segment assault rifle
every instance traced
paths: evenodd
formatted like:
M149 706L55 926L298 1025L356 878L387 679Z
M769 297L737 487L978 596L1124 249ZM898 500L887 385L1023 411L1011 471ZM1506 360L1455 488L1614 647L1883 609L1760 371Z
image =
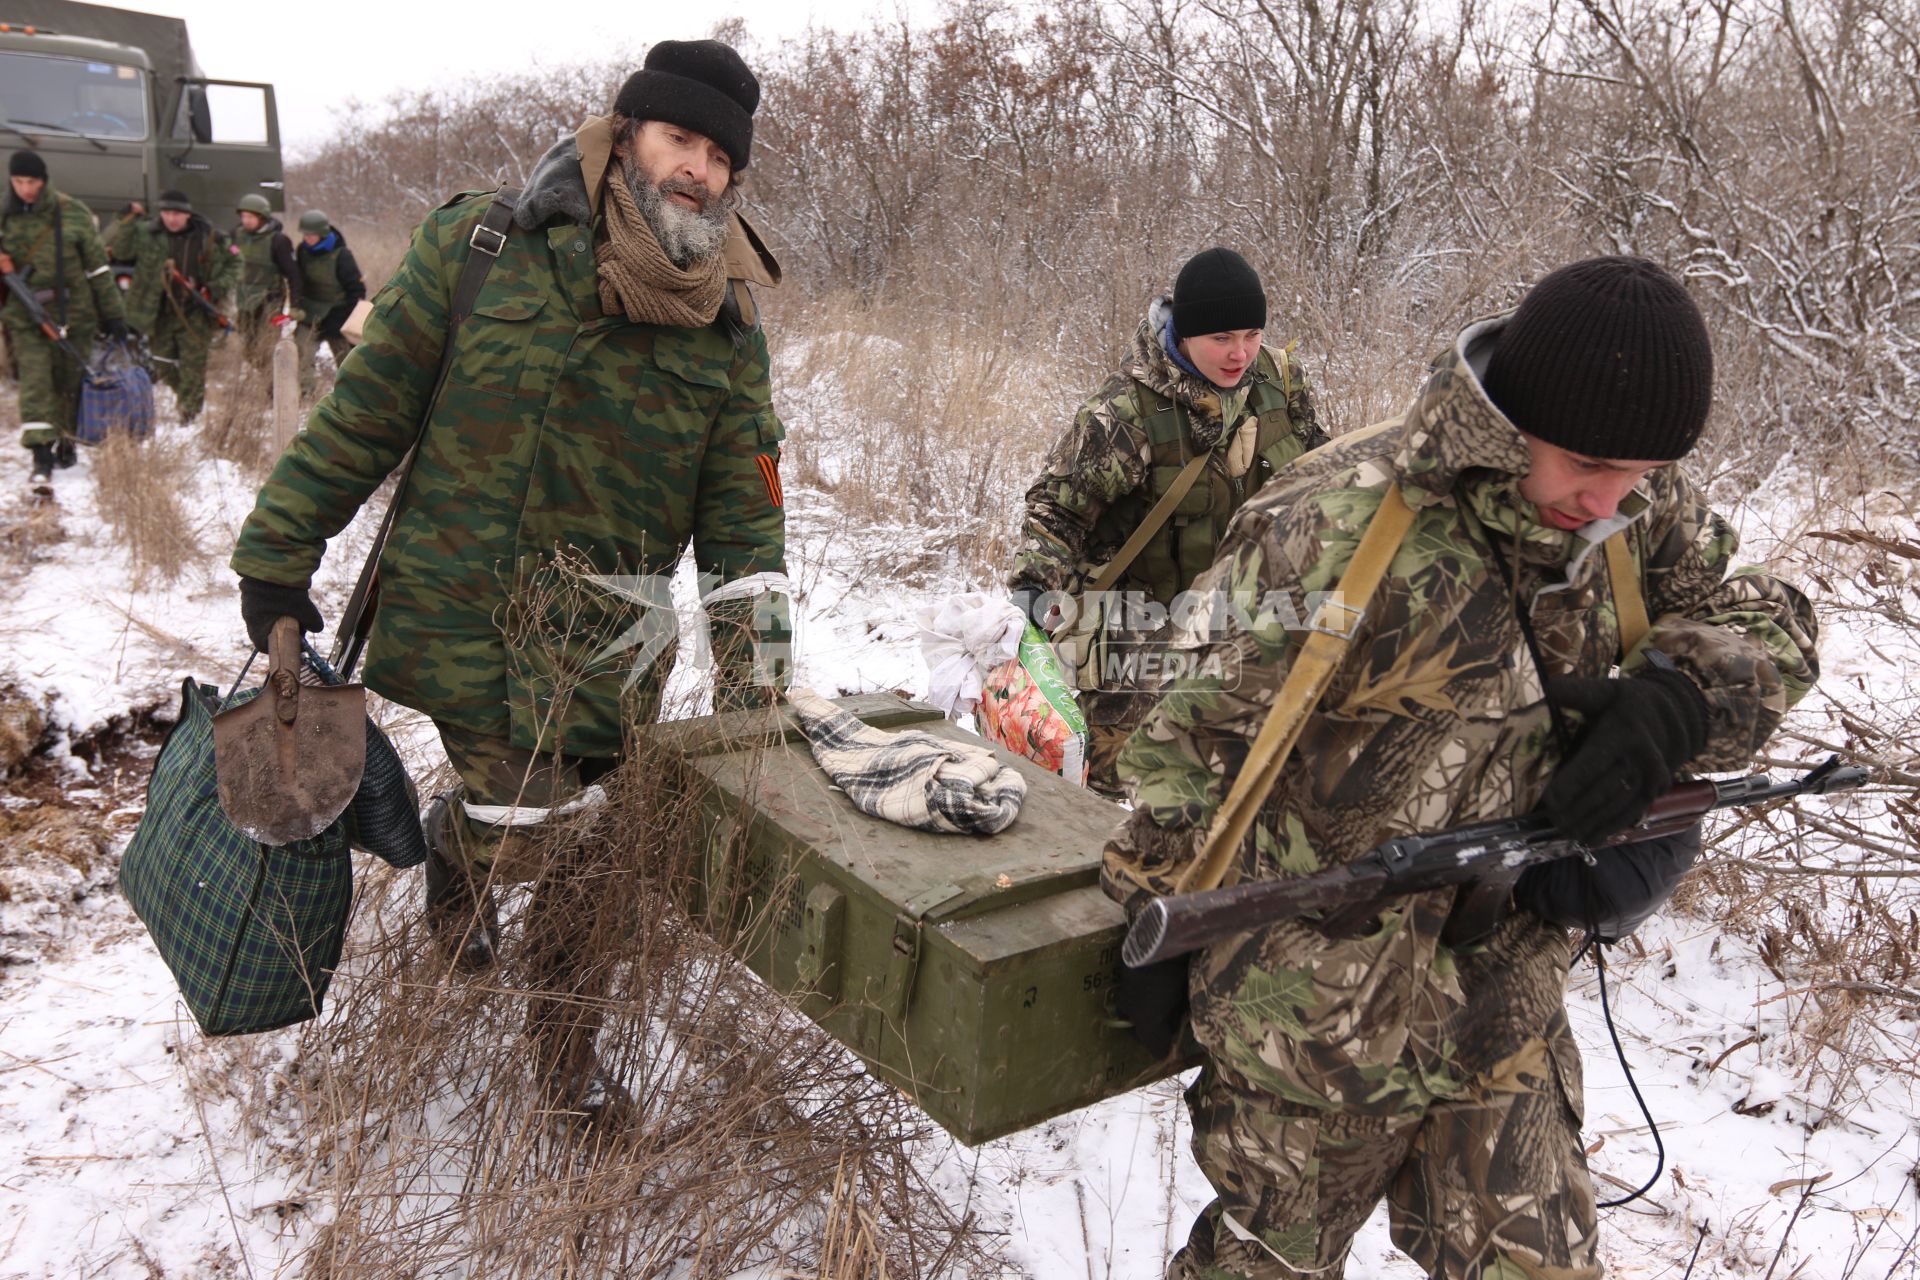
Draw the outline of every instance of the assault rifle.
M10 294L20 302L34 325L78 366L84 369L87 362L68 339L66 327L56 325L32 290L27 285L24 273L17 270L14 261L5 255L0 255L0 282L5 285L0 297Z
M1593 862L1594 850L1559 833L1543 815L1533 814L1386 841L1355 861L1296 879L1243 883L1203 892L1154 899L1138 914L1123 943L1122 960L1134 969L1194 951L1232 935L1316 912L1324 913L1315 926L1338 937L1376 916L1392 899L1449 886L1512 883L1526 867L1574 856ZM1655 803L1642 823L1601 843L1602 848L1675 834L1693 827L1709 811L1807 795L1824 795L1859 787L1869 779L1866 768L1842 765L1837 754L1798 778L1777 781L1764 773L1729 781L1682 782Z
M193 303L210 317L217 327L230 330L232 323L209 298L203 288L196 285L170 260L166 265L168 276Z

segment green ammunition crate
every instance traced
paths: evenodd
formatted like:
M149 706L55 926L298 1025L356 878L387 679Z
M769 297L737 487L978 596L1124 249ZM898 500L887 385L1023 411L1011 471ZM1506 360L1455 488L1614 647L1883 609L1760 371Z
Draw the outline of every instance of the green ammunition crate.
M1110 997L1119 971L1124 915L1097 885L1101 848L1124 812L1118 805L1001 751L1028 781L1028 797L1014 826L994 837L926 834L868 817L832 786L790 720L770 730L770 713L738 713L663 726L661 735L705 783L703 809L709 824L702 874L707 902L731 901L728 917L741 930L734 949L752 969L964 1143L977 1144L1158 1079L1183 1064L1154 1062L1114 1021ZM978 743L931 708L882 693L838 700L875 727L916 729Z

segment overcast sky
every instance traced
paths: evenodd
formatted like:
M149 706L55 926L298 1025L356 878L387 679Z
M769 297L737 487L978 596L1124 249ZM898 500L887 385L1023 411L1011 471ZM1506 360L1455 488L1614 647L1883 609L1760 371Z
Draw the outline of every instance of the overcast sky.
M702 38L719 19L740 16L756 40L767 44L815 25L845 29L866 26L874 16L906 13L918 22L936 11L934 0L741 0L537 5L503 0L456 0L430 5L411 0L336 0L297 8L208 0L145 3L121 0L119 6L185 18L202 70L212 78L271 82L275 85L284 146L290 159L326 139L333 109L352 97L376 105L396 90L449 85L471 76L600 59L625 50L639 54L656 40Z

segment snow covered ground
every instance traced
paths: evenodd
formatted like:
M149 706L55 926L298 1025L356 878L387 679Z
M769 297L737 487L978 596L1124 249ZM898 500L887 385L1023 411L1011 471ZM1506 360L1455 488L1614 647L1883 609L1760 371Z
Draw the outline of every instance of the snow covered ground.
M15 893L0 896L0 1278L294 1276L327 1211L287 1158L297 1117L274 1111L275 1081L287 1070L292 1032L212 1044L199 1037L141 926L111 887L111 860L85 868L30 858L0 824L0 869L14 873ZM1913 1021L1893 1022L1878 1065L1847 1065L1794 1038L1807 986L1711 919L1671 913L1608 960L1613 1019L1666 1147L1666 1167L1644 1200L1602 1214L1603 1253L1613 1276L1903 1277L1918 1274ZM183 674L230 678L244 656L235 588L223 561L253 492L227 465L206 463L187 506L202 559L174 583L136 589L95 505L91 457L59 477L61 539L18 551L0 574L0 681L44 699L62 743L86 739L129 713L171 709ZM932 1182L967 1200L1014 1274L1045 1278L1156 1277L1209 1193L1188 1155L1179 1081L1168 1081L971 1151L941 1138L924 1153ZM790 486L792 557L802 619L799 681L828 693L925 687L912 618L918 607L971 584L961 566L928 561L928 531L868 528L820 492ZM1587 1064L1587 1139L1603 1199L1636 1186L1654 1170L1654 1143L1610 1046L1592 967L1574 974L1569 1000ZM1834 698L1862 706L1909 688L1920 659L1914 635L1872 612L1828 614L1825 683L1796 721L1812 738L1843 737ZM139 788L93 776L83 758L60 759L75 794L131 796L91 820L114 855L130 830ZM1357 1245L1349 1276L1413 1277L1376 1215ZM340 539L317 585L332 619L370 531L361 524ZM24 490L24 453L0 448L0 494ZM1781 512L1741 512L1761 551ZM8 792L0 819L28 816L45 798ZM431 733L404 735L420 767L432 765ZM1850 601L1872 592L1858 582L1828 585ZM1887 517L1910 542L1911 520ZM1783 758L1813 754L1785 743Z

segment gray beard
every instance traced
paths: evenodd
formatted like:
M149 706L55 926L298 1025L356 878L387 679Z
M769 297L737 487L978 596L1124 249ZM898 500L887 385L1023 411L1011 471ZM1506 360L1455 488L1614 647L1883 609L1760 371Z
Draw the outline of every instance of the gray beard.
M643 217L670 261L683 270L720 252L727 240L729 218L741 202L737 188L731 186L718 198L697 185L672 179L657 185L637 172L630 161L622 159L623 176ZM696 213L668 199L669 193L682 191L704 201L704 208Z

